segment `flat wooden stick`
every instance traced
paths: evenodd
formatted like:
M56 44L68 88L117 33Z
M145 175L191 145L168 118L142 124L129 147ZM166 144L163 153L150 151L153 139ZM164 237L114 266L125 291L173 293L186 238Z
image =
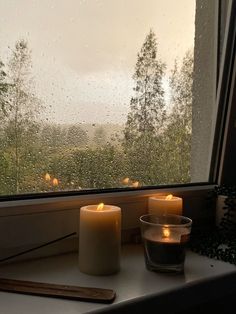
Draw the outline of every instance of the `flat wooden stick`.
M27 281L8 279L4 278L0 278L0 291L10 292L17 293L42 296L69 299L83 301L95 302L104 303L110 303L114 301L116 295L114 291L110 289L97 288L91 287L84 287L67 285L63 285L47 283Z

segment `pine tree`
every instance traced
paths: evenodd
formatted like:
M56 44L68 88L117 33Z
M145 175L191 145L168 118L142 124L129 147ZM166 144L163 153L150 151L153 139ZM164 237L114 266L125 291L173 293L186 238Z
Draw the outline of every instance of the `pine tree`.
M125 140L129 141L141 136L145 133L149 133L151 135L157 135L162 127L165 114L164 90L162 86L162 80L164 75L165 65L157 57L157 41L154 33L151 29L147 36L138 56L134 74L133 77L135 84L134 91L135 93L130 102L130 111L127 120L125 130Z
M9 85L8 86L7 79L7 75L4 69L4 64L0 59L0 120L2 120L6 115L7 107L8 103L7 98L7 93Z
M158 155L160 152L161 134L163 133L163 127L166 113L165 111L164 90L162 84L163 78L165 71L165 64L157 57L157 40L154 33L151 29L142 46L141 50L138 54L137 61L133 78L135 82L134 95L131 99L130 103L130 107L124 132L124 148L128 163L129 163L127 176L131 177L135 180L141 181L141 184L149 185L158 183L159 177L157 180L158 174Z
M192 127L192 96L193 74L193 54L191 50L188 50L183 58L180 68L176 62L170 79L171 95L172 102L174 105L172 113L172 118L178 117L178 119L182 119L183 124L185 130L189 133L191 133Z
M171 96L172 109L168 117L168 125L165 134L166 143L163 148L165 151L163 156L164 156L166 167L166 177L165 179L166 183L183 183L190 182L190 163L191 145L192 123L192 95L193 73L193 54L190 50L186 52L180 65L176 62L170 78Z
M2 61L0 61L0 194L6 192L6 170L8 166L8 161L5 154L4 149L4 125L6 117L7 110L9 104L7 100L8 90L7 76L6 72L5 67Z

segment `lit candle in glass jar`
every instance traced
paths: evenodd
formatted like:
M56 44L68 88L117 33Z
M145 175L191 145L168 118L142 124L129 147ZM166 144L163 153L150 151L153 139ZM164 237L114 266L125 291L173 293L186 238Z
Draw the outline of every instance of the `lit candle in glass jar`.
M164 215L160 216L151 214L147 214L140 217L141 226L146 266L150 270L159 271L182 272L184 268L185 254L185 248L189 239L192 221L186 217L174 215Z
M188 242L188 237L181 237L181 234L178 230L178 233L171 232L169 228L164 226L161 234L155 234L154 230L147 230L144 235L144 239L150 259L156 263L162 265L170 265L168 264L174 265L183 264L185 257L185 247L187 240Z

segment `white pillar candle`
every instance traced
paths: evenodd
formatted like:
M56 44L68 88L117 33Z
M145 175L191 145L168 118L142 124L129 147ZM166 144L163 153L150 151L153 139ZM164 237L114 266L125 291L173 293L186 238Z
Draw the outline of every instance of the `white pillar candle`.
M182 215L182 212L183 202L182 198L174 196L170 194L171 195L166 196L160 195L149 197L148 202L148 212L151 214L161 214L159 215L165 214L169 214Z
M100 204L98 205L90 205L81 207L80 212L79 246L79 268L81 272L93 275L107 275L118 272L120 269L120 257L121 235L121 208L116 206Z

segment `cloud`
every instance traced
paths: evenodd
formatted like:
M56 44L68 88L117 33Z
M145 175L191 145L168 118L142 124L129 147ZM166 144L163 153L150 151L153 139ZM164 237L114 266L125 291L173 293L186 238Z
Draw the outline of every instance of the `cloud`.
M133 85L132 78L138 53L150 28L157 34L159 57L167 64L168 70L172 67L175 59L182 56L188 48L193 46L194 38L194 26L195 0L183 0L179 1L167 0L80 0L43 0L39 1L25 0L0 0L0 9L1 15L0 26L2 31L0 35L1 47L13 47L16 40L23 37L27 39L32 50L33 62L33 72L39 97L43 99L47 107L44 116L57 122L98 121L123 122L127 113ZM5 56L9 55L9 50L1 48L0 52Z

